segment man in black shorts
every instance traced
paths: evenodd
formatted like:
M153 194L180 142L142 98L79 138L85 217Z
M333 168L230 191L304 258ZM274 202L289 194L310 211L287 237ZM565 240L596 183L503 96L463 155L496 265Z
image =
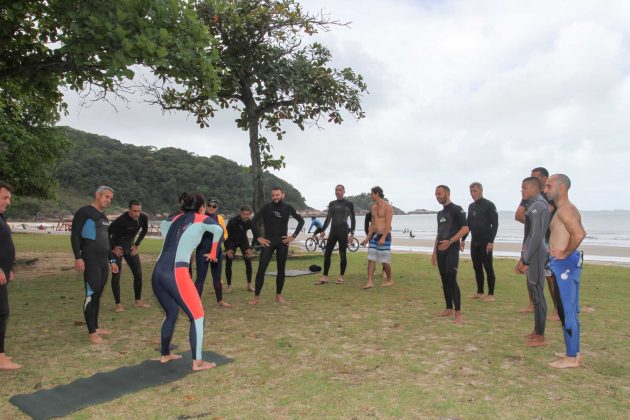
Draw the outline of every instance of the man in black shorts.
M304 225L304 219L293 207L283 202L284 193L280 187L274 187L271 192L272 202L265 205L255 214L253 221L255 227L262 220L264 228L264 236L256 238L262 247L259 259L259 264L256 276L255 295L249 303L253 305L260 303L260 295L264 282L265 272L274 252L276 253L277 264L276 287L276 303L285 303L281 294L285 279L285 270L288 253L289 245L297 236ZM288 236L288 222L290 216L299 222L292 236Z
M101 344L103 340L100 335L112 334L110 330L99 328L98 318L100 306L100 298L109 275L110 261L112 273L117 273L118 269L110 247L108 230L109 222L103 210L110 206L114 192L112 188L107 186L101 186L96 190L94 202L79 209L75 214L72 221L71 242L72 248L75 258L75 267L76 271L83 274L85 289L85 300L83 306L84 315L88 330L88 338L92 344Z
M323 237L328 226L330 225L330 231L326 245L324 255L324 263L323 274L319 281L314 284L319 285L329 283L328 276L331 263L331 258L335 245L339 243L340 265L340 274L336 282L338 284L343 284L344 280L344 276L347 264L347 257L346 257L348 242L354 238L354 232L356 224L354 208L353 204L344 198L345 192L345 187L340 184L335 187L335 192L336 200L329 202L327 216L323 225L321 235ZM350 219L351 225L348 227L347 219Z
M436 315L442 317L454 316L454 323L459 324L463 323L461 312L461 293L457 281L457 276L460 247L460 239L470 231L467 225L465 211L459 206L450 201L450 190L448 186L440 185L435 190L436 199L444 208L437 214L438 228L432 258L432 264L438 267L442 283L446 305L446 309Z
M142 272L140 258L138 253L138 249L148 230L148 216L142 212L141 202L134 200L130 200L128 210L111 223L108 230L112 252L114 255L115 263L118 267L118 272L112 274L111 285L116 305L115 312L123 312L124 308L121 302L120 291L120 283L122 263L122 259L124 258L133 275L134 281L134 289L135 301L134 306L142 308L147 308L151 306L143 302L141 297L142 287Z
M225 271L227 283L227 292L232 293L232 264L235 257L236 250L240 248L245 263L247 283L247 291L253 292L252 281L252 265L251 261L252 253L252 248L247 235L247 231L251 229L254 240L259 236L255 226L252 222L251 218L252 210L247 204L240 207L240 214L231 218L227 224L228 238L225 242L226 255L225 266Z
M495 204L483 197L483 186L478 182L473 182L470 186L470 194L474 201L469 205L467 221L472 238L470 248L471 257L475 274L477 286L477 292L471 296L474 299L482 299L487 302L491 302L495 300L494 294L495 284L495 275L493 267L493 247L498 228L498 215ZM487 277L488 287L488 295L484 297L484 268ZM461 250L463 251L467 234L461 239Z

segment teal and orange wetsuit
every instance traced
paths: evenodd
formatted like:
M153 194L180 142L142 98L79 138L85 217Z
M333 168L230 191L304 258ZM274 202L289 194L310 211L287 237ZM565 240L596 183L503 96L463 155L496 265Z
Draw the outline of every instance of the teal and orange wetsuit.
M161 352L163 356L170 354L169 346L173 335L175 325L180 307L185 312L191 322L189 336L191 351L193 360L201 360L203 337L204 312L199 295L189 273L189 267L191 255L195 250L204 234L208 232L214 236L209 258L214 259L223 239L223 230L211 217L190 211L176 215L172 219L168 219L162 223L161 230L165 236L164 245L153 271L152 278L152 286L156 297L166 314L161 331Z

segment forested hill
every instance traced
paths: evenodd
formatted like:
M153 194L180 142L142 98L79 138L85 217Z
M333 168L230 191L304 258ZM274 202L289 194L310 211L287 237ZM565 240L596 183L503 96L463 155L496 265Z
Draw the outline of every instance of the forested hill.
M87 204L98 185L110 185L115 191L113 207L123 210L130 199L139 199L143 205L143 210L152 214L167 213L175 208L178 195L183 191L197 191L219 200L221 213L236 213L242 204L251 204L253 187L248 168L220 156L204 157L176 148L166 148L144 147L126 144L110 138L65 127L61 128L73 145L68 155L58 166L55 171L59 186L55 214L49 212L50 202L45 206L35 200L25 200L14 208L14 216L26 216L25 211L56 217L75 211L80 200ZM294 187L272 174L264 173L265 197L270 197L271 186L281 186L287 194L285 200L299 210L306 209L305 198Z
M370 210L372 202L369 193L364 193L354 196L349 196L345 198L353 203L355 210L356 214L365 214ZM392 205L395 215L402 215L406 214L404 211ZM386 197L385 201L389 201Z

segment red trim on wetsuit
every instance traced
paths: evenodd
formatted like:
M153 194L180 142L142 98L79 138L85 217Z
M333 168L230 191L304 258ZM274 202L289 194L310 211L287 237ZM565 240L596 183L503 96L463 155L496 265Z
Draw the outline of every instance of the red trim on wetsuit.
M175 282L181 297L183 301L190 311L195 320L204 317L204 312L200 298L198 293L191 278L187 267L175 268Z

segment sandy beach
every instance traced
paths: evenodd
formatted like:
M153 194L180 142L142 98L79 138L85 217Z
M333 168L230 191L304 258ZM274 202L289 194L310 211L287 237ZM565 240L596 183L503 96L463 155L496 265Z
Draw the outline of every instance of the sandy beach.
M612 263L618 265L630 265L630 247L620 247L584 244L579 247L585 253L585 260L589 262L597 262ZM413 252L431 254L433 247L433 241L426 239L415 239L394 237L392 241L392 250L395 252ZM515 257L519 255L521 250L521 244L515 243L495 243L494 255L497 257ZM304 234L300 234L297 239L302 244L310 235ZM469 257L468 247L470 243L468 240L467 246L462 255L464 257ZM364 235L356 236L360 241L364 239Z
M583 244L580 248L584 253L586 262L609 263L622 266L630 266L630 247L595 245ZM402 237L394 236L392 243L392 250L395 252L412 252L428 254L432 253L433 245L433 241L428 239L413 239L406 237ZM500 257L515 258L520 254L521 243L496 242L494 253L495 257ZM69 231L56 231L51 229L43 230L39 230L33 226L23 230L21 223L16 222L11 224L14 233L25 233L56 234L69 235ZM304 242L310 235L302 232L296 239L296 245L303 246ZM461 256L465 258L471 256L466 248ZM161 239L159 236L148 235L147 238ZM356 237L361 241L366 237L363 234ZM365 251L367 248L360 248L360 251Z

